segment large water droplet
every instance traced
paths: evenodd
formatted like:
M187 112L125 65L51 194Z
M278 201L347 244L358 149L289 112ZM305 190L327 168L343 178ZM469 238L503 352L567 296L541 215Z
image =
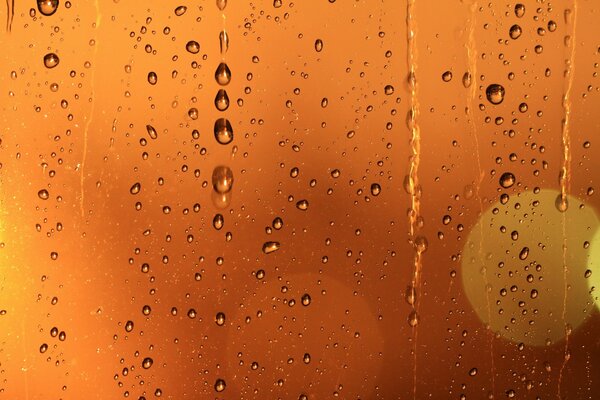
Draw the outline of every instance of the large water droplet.
M54 14L57 10L59 5L59 1L57 0L38 0L37 3L38 9L40 13L46 16L50 16Z
M225 145L229 144L233 139L233 132L232 127L230 123L226 118L220 118L215 121L214 128L214 136L218 143Z
M193 54L197 54L200 50L200 45L198 42L191 40L192 41L188 41L186 45L186 49L189 53Z
M520 18L524 16L525 12L525 7L523 4L519 3L515 5L515 15Z
M147 357L143 359L142 363L142 367L145 369L149 369L153 364L153 359L149 357Z
M154 127L150 125L146 125L147 132L151 139L157 139L158 136L157 132Z
M49 68L50 69L56 67L59 63L60 61L58 56L54 53L49 53L44 56L43 60L45 67Z
M225 390L226 386L226 382L222 379L217 379L214 386L215 391L219 392L223 392Z
M220 111L226 111L229 106L229 98L226 91L223 89L219 89L216 96L214 100L215 107Z
M187 11L187 7L182 5L175 8L174 12L176 16L182 16Z
M158 78L156 73L154 72L149 72L147 78L148 82L152 85L155 85L157 82Z
M522 34L522 30L520 26L516 24L510 28L509 33L510 37L514 40L518 39L521 35Z
M499 180L499 184L504 188L509 188L513 186L515 184L516 180L515 175L510 172L506 172L501 175L501 176Z
M272 241L268 241L263 244L262 249L263 253L268 254L272 253L280 249L280 243L278 242Z
M222 194L230 192L232 189L234 178L232 170L226 166L218 166L213 170L212 177L212 184L215 192Z
M137 182L133 184L130 189L130 193L133 195L135 195L139 193L141 189L141 184L138 182Z
M231 78L231 72L229 68L226 63L221 62L218 66L215 72L215 79L220 85L224 86L228 84L230 82Z
M317 39L315 42L315 49L317 52L321 52L323 48L323 41L321 39Z
M489 102L495 105L497 105L503 102L505 94L505 90L503 86L498 84L492 84L487 87L486 92L486 96Z
M38 191L38 197L43 200L48 200L49 198L49 193L46 189L42 189Z

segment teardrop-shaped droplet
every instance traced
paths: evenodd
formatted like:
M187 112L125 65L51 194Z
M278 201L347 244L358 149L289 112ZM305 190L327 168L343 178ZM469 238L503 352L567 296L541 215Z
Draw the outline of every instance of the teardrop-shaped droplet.
M212 183L214 190L218 193L222 194L230 192L232 189L234 178L231 168L224 166L218 166L213 170L212 177Z
M158 78L156 73L154 72L149 72L148 75L147 79L148 81L151 85L155 85L157 82Z
M229 105L229 98L226 91L224 89L220 89L217 93L217 94L214 100L215 107L220 111L224 111L228 109Z
M503 86L498 84L492 84L487 87L486 92L486 96L489 102L495 105L497 105L503 102L505 94L505 90Z
M229 37L226 31L224 30L222 31L221 31L219 35L220 51L222 56L224 56L228 50L229 46Z
M227 4L227 0L216 0L216 4L219 10L223 11L226 8Z
M130 189L130 193L133 195L135 195L139 193L141 189L141 184L138 182L137 182L133 184Z
M315 49L317 52L321 52L323 48L323 41L321 39L317 39L315 42Z
M230 82L231 78L231 72L229 68L226 63L222 62L218 65L218 66L215 72L215 79L220 85L224 86L228 84Z
M222 228L224 224L224 218L222 214L216 214L213 219L213 227L217 230L223 229Z
M186 49L189 53L193 54L197 54L200 50L200 45L198 42L191 40L192 41L188 41L186 45Z
M224 380L222 379L217 379L214 386L215 391L219 392L223 392L225 390L226 386L226 384Z
M407 288L405 295L405 301L410 305L414 305L416 301L416 289L411 285L410 284Z
M54 53L49 53L44 56L43 60L45 67L50 69L56 67L59 63L60 61L58 56Z
M150 125L146 125L147 132L151 139L157 139L158 136L157 132L154 127Z
M463 85L465 88L469 88L471 86L472 82L472 78L470 73L469 72L465 72L463 75L462 80Z
M229 144L233 139L233 132L232 127L230 123L226 118L220 118L215 121L214 128L214 136L218 143L225 145Z
M567 211L569 206L568 199L566 195L558 194L558 195L555 201L555 207L556 207L558 211L562 213Z
M309 205L309 204L308 200L302 199L304 200L301 200L296 203L296 207L300 210L305 211L308 209Z
M268 254L272 253L280 249L280 243L275 241L268 241L263 244L262 249L263 253Z
M45 16L50 16L54 14L57 10L59 5L59 0L39 0L37 1L38 11Z

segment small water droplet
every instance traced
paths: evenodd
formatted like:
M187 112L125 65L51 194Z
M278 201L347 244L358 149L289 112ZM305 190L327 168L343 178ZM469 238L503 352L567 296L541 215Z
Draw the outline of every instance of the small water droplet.
M230 123L226 118L220 118L215 121L214 128L214 136L218 143L225 145L229 144L233 139L233 131L232 127Z
M321 39L317 39L315 42L314 46L316 51L319 52L321 52L323 48L323 41Z
M516 24L510 28L509 33L510 37L514 40L518 39L521 35L522 34L522 30L520 26Z
M130 320L128 320L125 325L125 331L127 332L131 332L133 330L134 326L134 322Z
M149 357L147 357L143 359L142 363L142 367L145 369L149 369L153 364L153 359Z
M157 139L158 136L157 132L154 127L150 125L146 125L147 132L151 139Z
M302 199L304 200L301 200L296 203L296 207L300 210L305 211L308 209L309 205L309 204L308 200Z
M409 314L408 318L408 322L409 326L414 328L415 327L418 325L419 321L419 317L416 311L417 310L412 310Z
M49 53L44 56L43 61L45 67L50 69L56 67L59 63L60 61L58 56L54 53Z
M217 379L214 386L215 391L219 392L223 392L225 390L226 386L226 382L222 379Z
M519 254L519 259L521 260L526 260L529 254L529 248L527 247L523 247Z
M130 189L130 193L133 195L135 195L139 193L141 189L141 184L138 182L137 182L133 184Z
M213 219L213 227L217 230L223 229L222 228L224 224L224 218L222 214L216 214Z
M519 3L515 5L515 15L520 18L524 16L525 12L525 8L524 4Z
M442 75L442 79L444 82L448 82L452 80L453 75L451 71L445 71Z
M182 5L175 8L174 12L176 16L182 16L187 11L187 7Z
M38 197L43 200L48 200L49 198L49 193L46 189L42 189L38 191Z
M215 322L218 326L222 326L225 324L226 318L225 314L222 312L218 312L215 317Z
M372 195L374 196L378 196L381 192L381 186L377 183L373 183L371 186L370 190Z
M147 79L150 84L152 85L156 85L158 78L156 73L154 72L149 72L148 75Z
M309 294L305 293L301 298L301 302L303 306L307 306L310 305L311 301L311 296Z
M472 78L471 73L467 72L466 71L463 75L462 80L463 85L465 88L469 88L471 86L472 82Z

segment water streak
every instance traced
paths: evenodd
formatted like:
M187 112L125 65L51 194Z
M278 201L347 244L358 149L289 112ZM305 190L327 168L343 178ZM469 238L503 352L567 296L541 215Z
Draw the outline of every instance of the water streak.
M80 212L83 219L85 214L84 207L84 184L85 176L84 172L87 155L88 139L89 128L93 120L95 109L95 100L96 96L95 87L95 74L98 49L99 44L97 38L95 40L93 54L93 63L91 73L91 85L92 93L91 110L84 127L84 131L82 157L80 168ZM96 15L95 28L97 32L100 27L102 16L100 12L99 0L95 0L95 7Z
M566 85L562 102L564 113L561 126L562 146L562 165L559 177L560 189L560 197L557 201L557 205L562 213L562 227L563 243L562 247L563 269L563 288L564 292L563 303L562 319L565 326L565 341L563 362L560 371L557 386L557 398L561 399L561 392L563 376L569 357L569 342L571 331L568 327L566 319L568 282L567 277L568 268L567 263L566 211L568 207L567 195L570 190L571 180L571 141L570 130L572 106L572 89L575 72L576 38L577 9L578 7L577 0L573 0L572 9L565 10L565 23L571 26L571 32L570 37L565 37L565 45L568 46L568 58L566 61Z
M407 52L408 82L410 94L410 107L407 120L408 127L411 133L410 146L410 162L408 180L408 188L411 198L411 207L409 215L410 233L410 240L415 250L413 272L411 287L414 292L414 299L410 302L413 308L409 318L409 323L414 329L413 352L413 398L417 399L417 357L418 335L418 311L421 282L422 254L425 249L417 243L417 234L419 230L421 189L419 183L418 173L421 153L420 146L420 128L418 123L420 108L418 93L417 70L418 50L416 38L417 34L417 24L415 10L417 0L407 0L407 15L406 19L407 35Z
M12 28L13 18L14 20L14 0L6 0L7 12L7 17L6 28L7 32L11 32Z

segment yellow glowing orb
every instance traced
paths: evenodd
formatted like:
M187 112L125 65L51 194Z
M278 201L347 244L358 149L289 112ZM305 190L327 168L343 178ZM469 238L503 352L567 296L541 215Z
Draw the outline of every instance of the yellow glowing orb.
M580 326L594 308L586 276L591 259L589 242L597 231L599 221L593 210L576 197L568 196L568 209L562 214L556 206L558 191L543 189L536 194L530 191L512 195L495 204L482 214L469 233L462 256L462 281L466 295L478 317L495 333L514 342L532 345L548 345L563 339L569 329L573 330Z

